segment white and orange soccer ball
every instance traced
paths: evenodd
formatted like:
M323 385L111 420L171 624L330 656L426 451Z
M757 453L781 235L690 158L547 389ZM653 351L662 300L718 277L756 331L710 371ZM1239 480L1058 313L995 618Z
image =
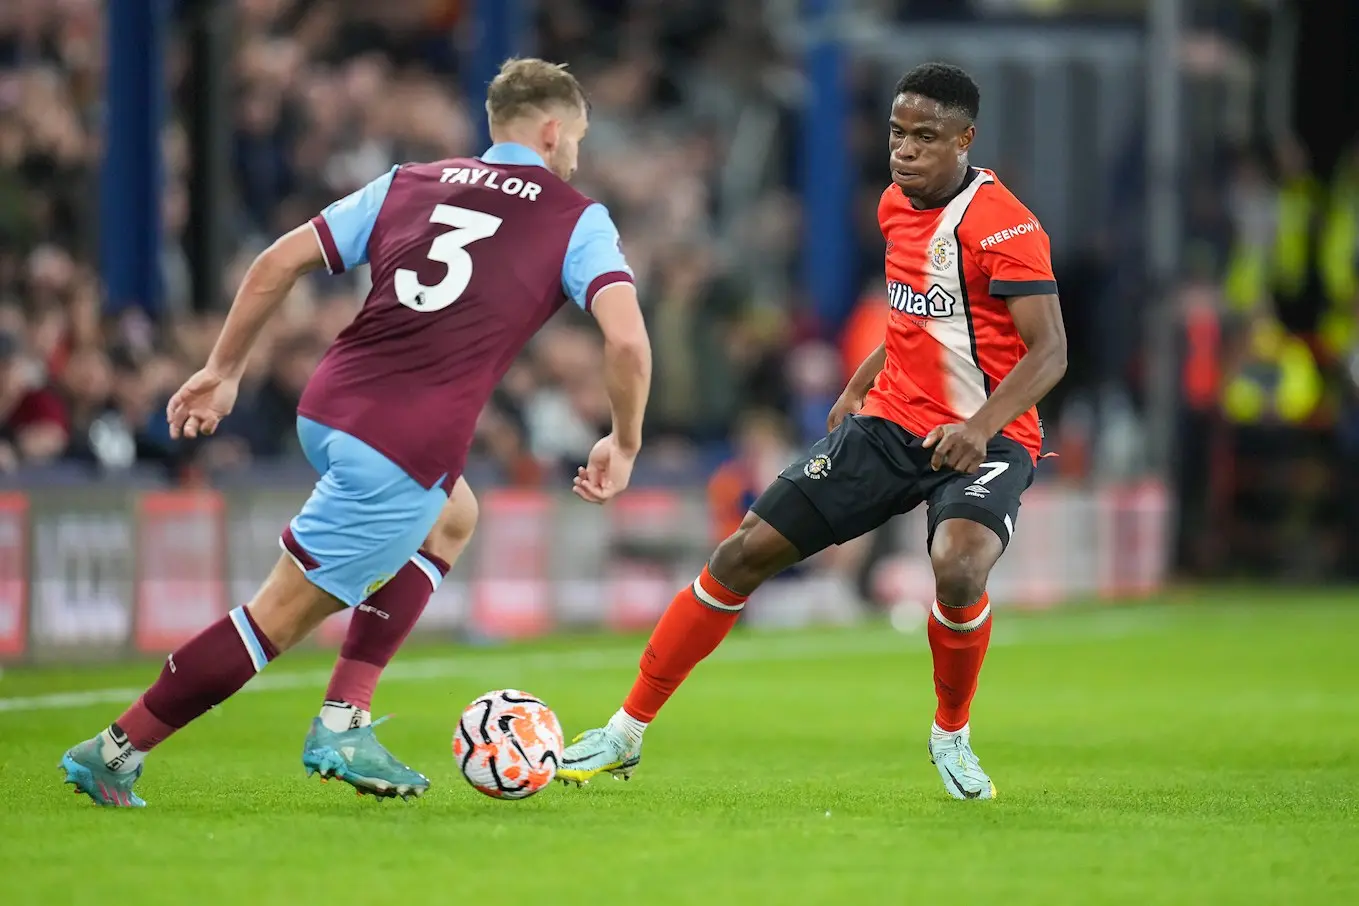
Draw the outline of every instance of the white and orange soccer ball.
M457 764L470 785L487 796L500 799L524 799L549 786L556 774L564 746L563 734L557 717L541 699L519 690L496 690L480 696L464 710L452 740L452 751Z

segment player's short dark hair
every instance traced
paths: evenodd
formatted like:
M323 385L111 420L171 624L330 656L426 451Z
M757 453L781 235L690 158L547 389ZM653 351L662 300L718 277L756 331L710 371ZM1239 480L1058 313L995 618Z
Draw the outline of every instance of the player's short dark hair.
M929 62L917 66L901 77L895 88L895 96L906 93L915 94L937 102L946 110L963 117L970 123L974 122L979 112L980 94L977 84L966 71L955 65L938 62Z
M503 123L535 111L541 111L549 107L562 107L588 110L588 103L584 90L574 75L568 71L565 64L558 64L535 58L512 58L504 63L488 89L486 108L492 122Z

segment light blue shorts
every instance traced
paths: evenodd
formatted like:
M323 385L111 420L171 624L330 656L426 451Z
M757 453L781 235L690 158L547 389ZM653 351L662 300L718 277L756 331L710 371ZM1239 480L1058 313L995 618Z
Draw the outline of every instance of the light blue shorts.
M280 542L314 584L352 608L360 604L412 559L421 560L418 553L448 498L440 483L430 490L423 487L382 454L351 435L299 416L297 423L298 436L307 459L321 475L309 499L284 532ZM438 570L428 564L431 581L437 584Z

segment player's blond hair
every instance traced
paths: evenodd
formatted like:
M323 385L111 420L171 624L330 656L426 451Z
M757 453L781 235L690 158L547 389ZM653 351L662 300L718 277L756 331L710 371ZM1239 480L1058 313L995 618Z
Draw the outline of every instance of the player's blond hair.
M492 124L503 124L530 114L544 112L553 107L564 107L573 111L585 111L588 105L584 91L578 80L567 69L566 65L553 63L537 58L511 58L504 63L488 89L486 109Z

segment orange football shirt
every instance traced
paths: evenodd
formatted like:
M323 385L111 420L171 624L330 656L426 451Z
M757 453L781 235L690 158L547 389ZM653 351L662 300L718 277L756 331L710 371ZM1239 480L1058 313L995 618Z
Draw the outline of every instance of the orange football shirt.
M894 184L882 194L877 215L886 244L887 303L891 309L885 339L886 362L863 406L862 414L886 418L921 438L938 425L963 421L973 415L1027 351L1006 305L1009 297L1056 293L1049 239L1036 218L989 170L972 168L969 181L950 202L939 208L917 210ZM1036 460L1041 453L1042 430L1035 407L1004 428L1002 433L1022 444Z

